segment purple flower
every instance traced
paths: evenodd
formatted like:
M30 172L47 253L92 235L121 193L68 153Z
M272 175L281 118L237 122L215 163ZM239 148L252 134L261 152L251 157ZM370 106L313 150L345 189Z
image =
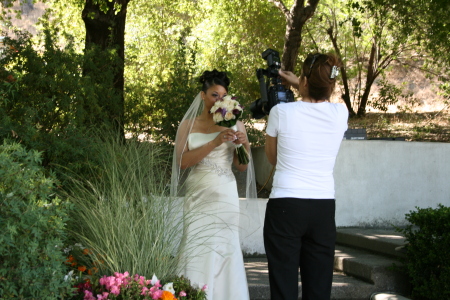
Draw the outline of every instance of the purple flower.
M218 108L215 112L216 113L221 113L223 118L224 117L225 117L227 111L226 109L221 107L222 108Z

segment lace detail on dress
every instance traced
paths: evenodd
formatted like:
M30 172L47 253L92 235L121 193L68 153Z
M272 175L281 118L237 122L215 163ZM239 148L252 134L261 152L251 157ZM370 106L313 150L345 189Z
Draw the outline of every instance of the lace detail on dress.
M211 169L216 173L216 174L231 177L235 176L231 170L232 169L226 169L221 167L212 161L212 160L204 158L197 164L202 164L212 168Z

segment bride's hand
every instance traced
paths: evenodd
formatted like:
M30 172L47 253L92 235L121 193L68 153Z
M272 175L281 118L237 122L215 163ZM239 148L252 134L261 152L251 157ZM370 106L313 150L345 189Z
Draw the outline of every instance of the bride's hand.
M235 134L237 138L233 141L234 143L239 145L240 144L244 144L248 142L246 134L242 132L238 131L236 131Z
M219 133L219 134L214 140L216 147L221 145L222 143L230 141L234 141L237 139L235 130L230 129L226 129Z

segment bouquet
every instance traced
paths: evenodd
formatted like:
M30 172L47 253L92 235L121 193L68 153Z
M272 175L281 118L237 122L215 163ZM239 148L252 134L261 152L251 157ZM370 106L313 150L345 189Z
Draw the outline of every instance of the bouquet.
M216 101L210 111L213 115L213 119L216 124L220 126L231 128L237 130L236 122L241 115L243 110L243 106L239 104L235 97L227 95L222 100ZM244 164L244 165L249 163L249 156L247 151L245 147L242 147L242 143L236 146L236 151L238 156L239 164Z

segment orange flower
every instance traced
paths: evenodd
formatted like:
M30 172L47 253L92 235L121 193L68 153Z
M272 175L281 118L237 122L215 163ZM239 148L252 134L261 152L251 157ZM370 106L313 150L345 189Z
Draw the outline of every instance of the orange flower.
M90 250L86 248L86 249L83 250L83 254L86 255L88 255L90 252Z
M163 291L161 297L158 299L163 300L177 300L176 298L171 292L167 291Z
M78 269L80 272L84 272L87 268L84 266L79 266Z
M71 263L76 260L75 259L72 255L69 255L66 261L66 262Z
M16 79L12 76L14 75L8 75L6 79L7 82L11 83L16 81Z

